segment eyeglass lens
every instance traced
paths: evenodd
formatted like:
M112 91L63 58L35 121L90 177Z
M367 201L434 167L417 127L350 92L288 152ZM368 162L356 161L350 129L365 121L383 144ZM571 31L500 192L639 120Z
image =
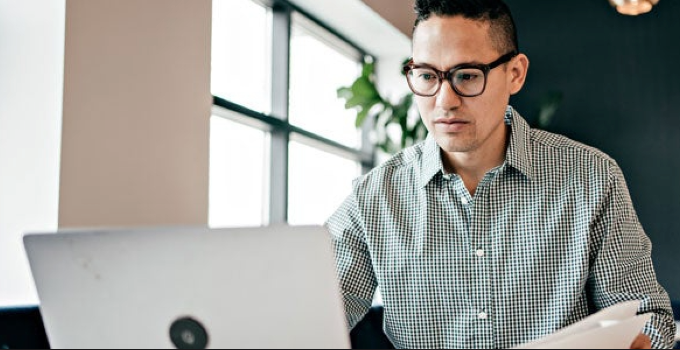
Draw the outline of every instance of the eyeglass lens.
M452 71L446 74L454 89L458 93L464 96L481 94L484 88L485 82L485 74L481 69L475 68L460 68ZM439 89L441 84L441 80L437 72L430 68L415 68L408 72L408 76L409 82L415 93L422 95L434 95Z

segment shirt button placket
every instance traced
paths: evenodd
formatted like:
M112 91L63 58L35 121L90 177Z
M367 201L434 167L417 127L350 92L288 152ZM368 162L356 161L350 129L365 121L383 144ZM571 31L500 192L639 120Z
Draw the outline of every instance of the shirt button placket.
M493 340L493 317L490 310L492 303L492 296L490 292L491 278L491 262L488 249L489 231L489 220L491 219L487 204L488 200L488 187L484 180L478 187L474 199L474 204L467 207L472 215L471 221L470 244L471 249L470 254L473 262L474 270L473 304L476 321L476 331L479 337L475 345L480 348L490 348L494 347Z

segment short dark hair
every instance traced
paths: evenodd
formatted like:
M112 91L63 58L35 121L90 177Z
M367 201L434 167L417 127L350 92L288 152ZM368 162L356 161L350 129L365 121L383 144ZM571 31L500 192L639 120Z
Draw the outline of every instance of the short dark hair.
M489 34L495 49L502 54L514 51L519 53L519 47L516 26L509 8L502 0L415 0L415 4L414 9L417 15L414 27L414 33L420 22L425 21L433 15L440 16L461 16L467 19L489 22L490 26Z

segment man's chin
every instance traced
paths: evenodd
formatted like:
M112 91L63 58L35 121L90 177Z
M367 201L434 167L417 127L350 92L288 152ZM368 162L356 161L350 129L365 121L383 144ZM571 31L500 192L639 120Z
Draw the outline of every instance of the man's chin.
M438 137L436 139L437 143L442 150L443 151L449 153L462 153L471 151L473 147L468 143L456 142L448 137Z

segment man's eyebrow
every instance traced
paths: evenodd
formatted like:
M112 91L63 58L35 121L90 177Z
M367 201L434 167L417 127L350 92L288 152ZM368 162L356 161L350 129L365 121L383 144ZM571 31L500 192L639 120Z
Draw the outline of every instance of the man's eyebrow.
M460 67L469 66L474 66L483 65L484 63L477 61L472 61L459 63L453 66L451 66L442 70L436 67L436 65L428 63L429 62L418 62L412 59L411 60L415 66L424 66L436 69L442 71L449 71Z

